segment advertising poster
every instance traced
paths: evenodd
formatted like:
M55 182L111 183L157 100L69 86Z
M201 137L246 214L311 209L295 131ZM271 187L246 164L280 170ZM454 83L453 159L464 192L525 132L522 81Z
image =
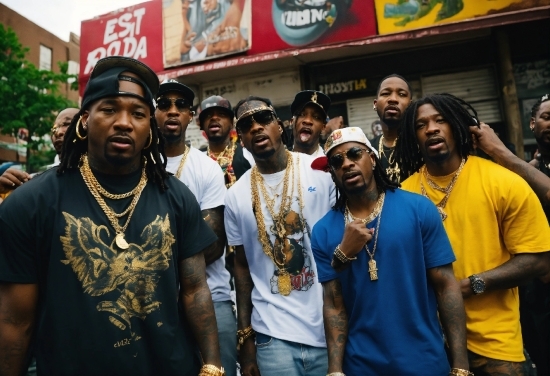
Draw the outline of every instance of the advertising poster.
M161 71L163 67L162 52L162 30L160 26L162 21L162 6L160 0L155 0L136 5L103 15L87 21L83 21L81 25L79 86L82 94L92 69L98 60L105 57L118 55L130 57L141 61L156 71Z
M376 14L379 34L395 33L414 29L440 25L442 24L509 12L524 10L541 6L550 5L550 0L374 0L376 5Z
M168 67L202 61L249 50L252 42L250 37L251 23L251 6L252 0L162 0L164 60L164 66Z
M376 23L373 0L254 0L253 9L253 34L255 42L248 55L292 48L328 44L364 38L376 34Z

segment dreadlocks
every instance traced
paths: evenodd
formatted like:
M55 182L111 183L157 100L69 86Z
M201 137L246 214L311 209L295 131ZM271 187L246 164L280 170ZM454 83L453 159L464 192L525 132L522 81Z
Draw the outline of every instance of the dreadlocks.
M164 152L165 139L160 136L158 125L153 114L150 118L151 133L153 138L149 147L142 150L142 154L147 160L146 173L149 180L159 185L161 192L166 191L167 187L163 181L171 175L166 170L167 158L161 156ZM81 156L87 152L88 144L86 139L80 140L76 134L76 126L84 111L82 108L72 120L65 134L60 159L60 164L57 170L58 175L62 174L66 171L78 168ZM82 137L82 127L78 130Z
M454 139L457 145L460 157L466 159L474 150L472 141L469 130L469 126L480 123L475 110L470 104L459 98L447 93L433 94L412 102L405 112L403 118L400 134L396 146L396 158L400 167L400 176L401 182L419 170L425 162L422 155L419 150L416 133L416 119L418 108L425 104L431 104L441 115L451 127Z
M545 94L537 100L537 101L533 106L531 110L531 117L536 118L536 115L539 110L542 103L547 101L550 100L550 96L549 94Z
M400 187L400 184L389 179L380 162L378 158L374 155L375 162L376 164L373 173L379 193L384 192L389 189L393 192L395 189ZM346 194L336 185L336 201L332 210L344 212L348 198ZM334 176L332 170L330 172L334 180Z

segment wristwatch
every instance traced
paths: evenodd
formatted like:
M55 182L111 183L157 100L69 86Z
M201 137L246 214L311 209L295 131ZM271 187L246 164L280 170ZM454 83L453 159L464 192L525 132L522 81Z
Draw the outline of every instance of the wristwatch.
M470 276L469 275L470 284L471 288L475 295L477 295L481 294L485 291L486 285L484 281L478 275L474 274Z

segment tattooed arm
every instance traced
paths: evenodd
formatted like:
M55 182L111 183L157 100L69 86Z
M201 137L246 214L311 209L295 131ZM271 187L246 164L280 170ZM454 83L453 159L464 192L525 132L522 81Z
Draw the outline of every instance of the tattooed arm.
M30 340L33 330L37 304L38 292L38 288L36 284L16 284L0 283L0 375L4 376L13 375L21 375L24 369Z
M237 303L238 321L238 329L243 330L251 325L252 305L251 294L254 286L250 272L243 245L235 246L235 264L234 273ZM256 355L256 345L253 337L249 337L240 348L239 355L239 360L241 367L242 376L259 376L260 374L257 364Z
M205 261L202 252L180 261L179 265L180 283L180 295L186 316L197 342L205 364L211 364L217 367L221 367L221 360L220 356L217 325L210 291L206 282L205 267Z
M427 269L427 275L434 288L436 295L440 320L446 335L452 361L451 367L468 370L469 366L467 357L466 336L466 319L464 305L459 284L454 275L452 264L449 264L438 267Z
M531 164L526 162L511 152L502 142L493 130L486 123L481 123L480 127L470 126L470 132L475 136L476 146L485 152L499 164L521 176L526 181L536 194L544 207L550 207L550 177L547 176Z
M485 291L513 288L527 283L534 278L539 278L548 274L550 270L550 252L542 253L527 253L517 254L511 259L505 263L493 269L477 274L485 283ZM465 278L460 281L463 298L467 298L474 295L471 287L469 278Z
M205 259L206 265L209 265L218 259L223 256L226 243L226 236L224 222L224 206L219 206L215 208L202 210L202 216L213 231L214 231L218 238L218 240L205 249L203 251Z
M348 333L348 320L343 300L340 281L337 279L323 283L323 312L324 324L327 346L329 367L328 368L328 373L337 372L342 372L343 359Z

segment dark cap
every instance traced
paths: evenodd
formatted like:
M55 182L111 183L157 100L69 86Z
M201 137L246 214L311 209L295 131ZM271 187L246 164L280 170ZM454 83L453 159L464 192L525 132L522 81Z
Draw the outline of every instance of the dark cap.
M325 94L319 91L311 90L306 90L300 92L296 94L295 98L291 105L291 112L293 116L299 112L308 104L312 103L318 106L322 109L326 117L330 107L331 101L329 97Z
M160 85L158 92L156 96L157 99L169 92L177 92L182 94L184 98L188 100L192 104L194 100L195 95L192 89L180 82L176 80L172 79L165 79Z
M159 89L159 81L156 73L143 63L137 60L131 58L119 56L111 56L99 60L94 67L89 80L84 91L81 108L85 109L92 103L97 100L102 98L114 96L131 96L136 97L144 101L154 110L153 94ZM123 92L119 90L119 80L125 80L139 84L144 90L145 96L143 97L135 93ZM137 75L138 78L121 75L122 72L131 72Z
M202 101L200 107L201 111L199 115L199 121L202 123L207 110L216 108L217 109L223 109L230 117L232 121L234 117L234 113L231 106L230 102L226 99L220 96L212 96Z

